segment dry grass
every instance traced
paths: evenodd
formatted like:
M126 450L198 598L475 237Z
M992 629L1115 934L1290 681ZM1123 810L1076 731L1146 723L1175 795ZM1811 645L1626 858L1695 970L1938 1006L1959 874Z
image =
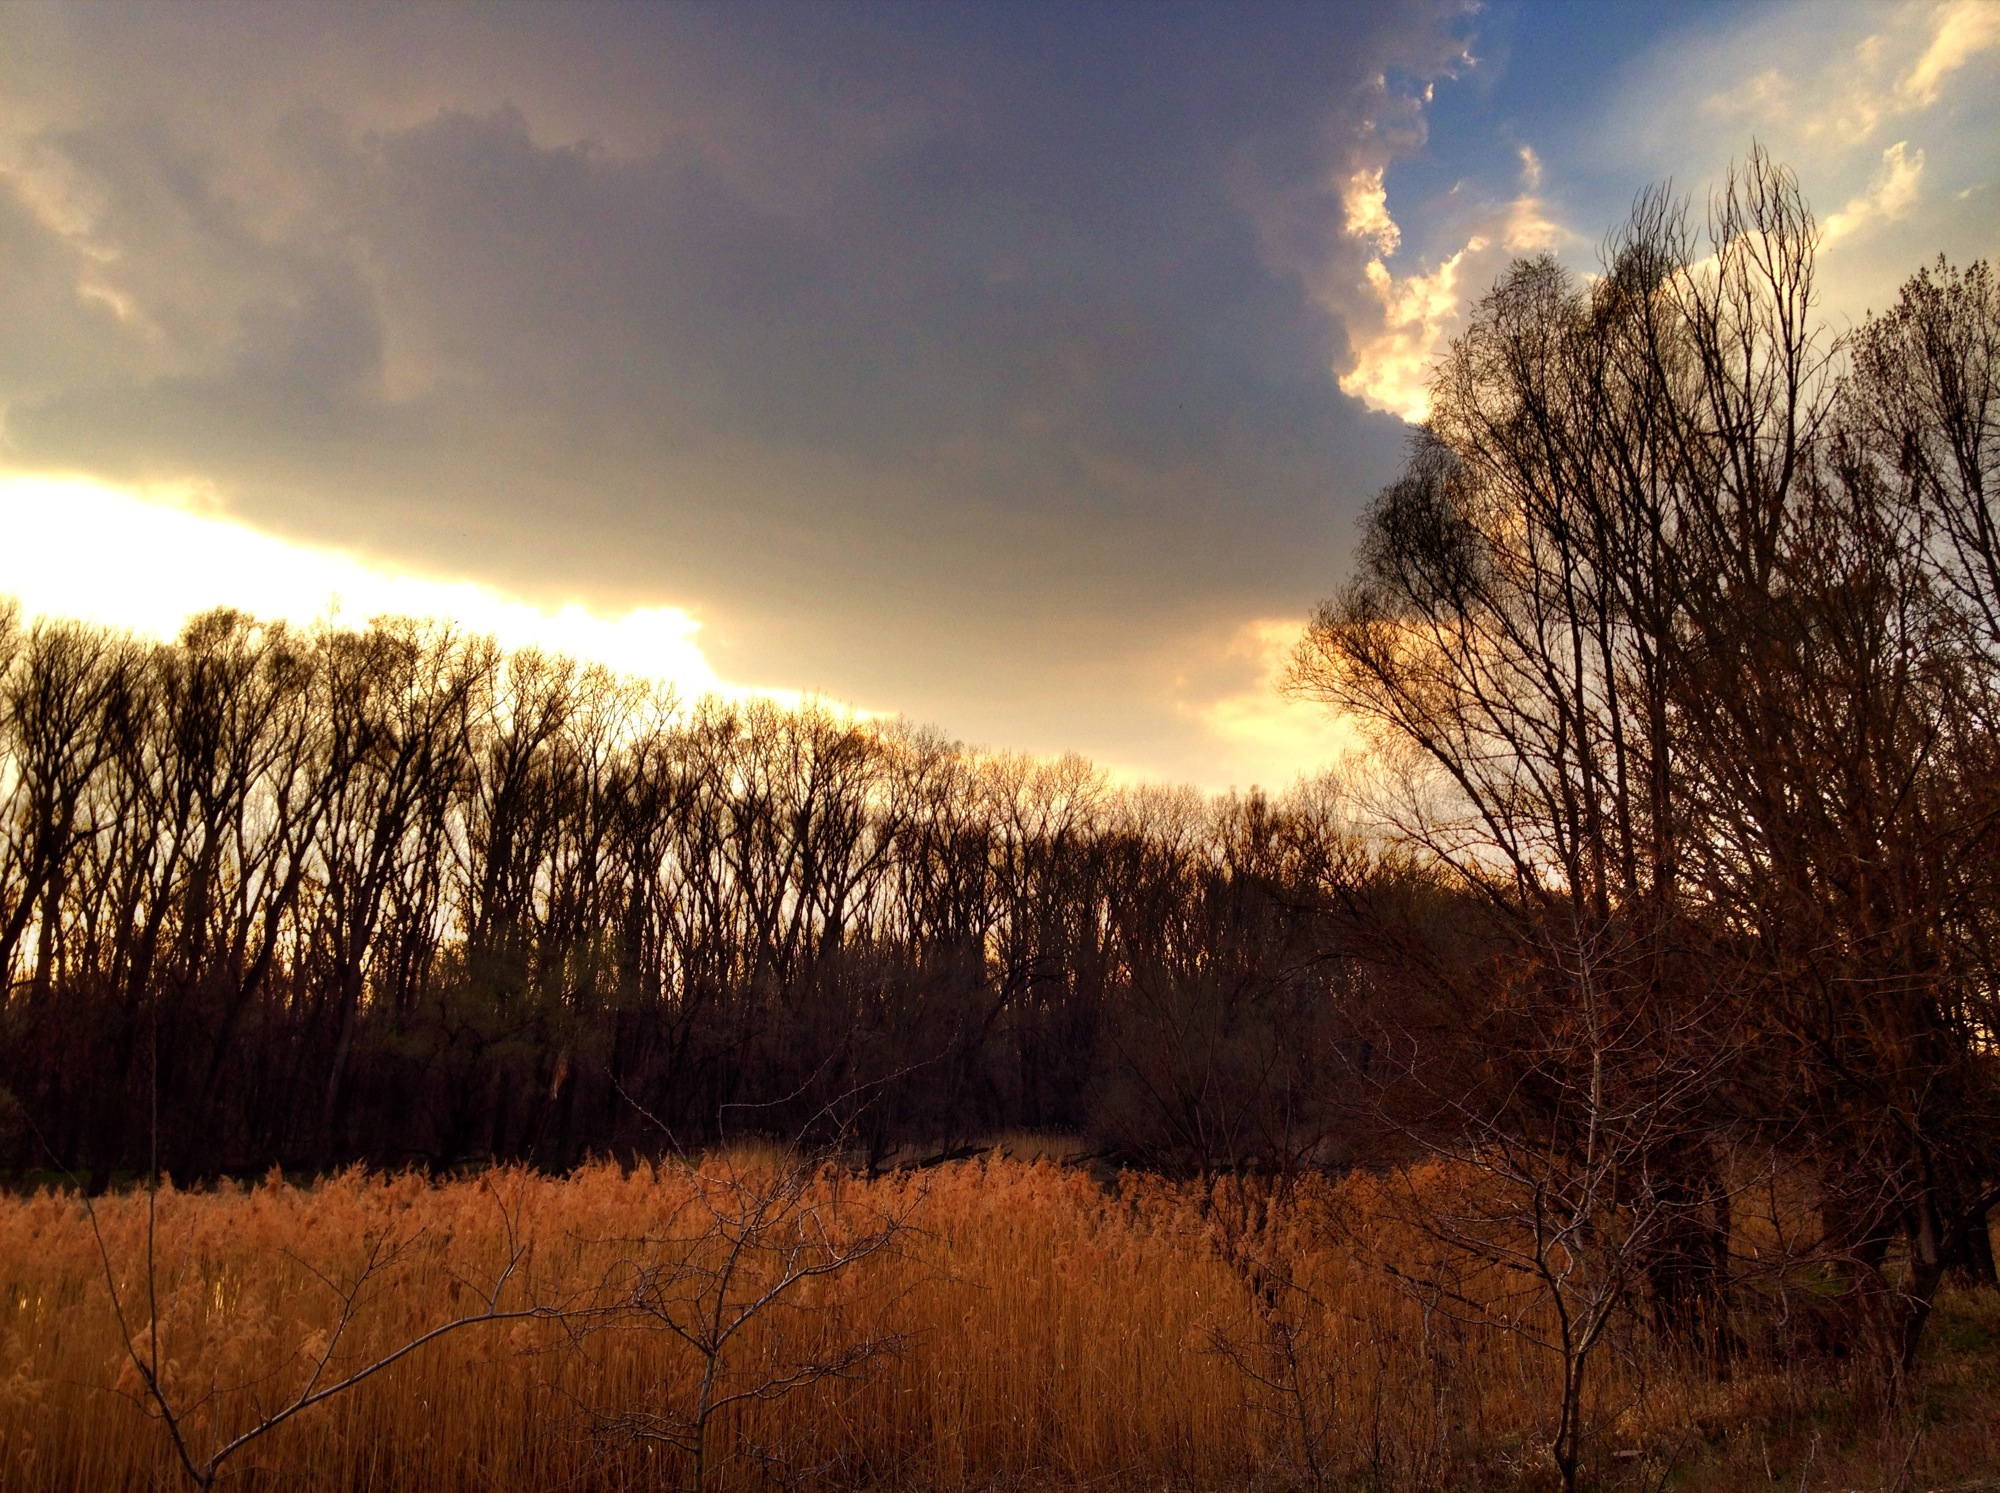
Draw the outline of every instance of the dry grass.
M1459 1323L1398 1287L1379 1262L1431 1258L1392 1202L1395 1180L1308 1184L1284 1199L1129 1177L1107 1187L1075 1168L990 1159L867 1183L815 1175L776 1230L808 1225L836 1243L890 1220L909 1225L888 1249L802 1285L730 1343L724 1386L746 1389L853 1344L898 1335L901 1350L772 1402L749 1401L718 1416L712 1485L912 1488L1541 1487L1554 1363L1521 1335ZM146 1292L147 1201L142 1193L100 1201L97 1225L143 1351L156 1329L164 1381L199 1452L242 1429L302 1386L336 1318L337 1291L384 1242L393 1255L372 1277L330 1369L353 1367L472 1307L506 1267L512 1239L527 1244L501 1305L561 1305L571 1317L470 1326L283 1426L230 1462L223 1485L294 1489L649 1489L684 1485L685 1454L605 1429L687 1406L697 1389L699 1358L657 1322L576 1313L622 1300L634 1268L717 1260L712 1190L783 1174L782 1157L736 1157L655 1172L594 1167L560 1180L509 1170L446 1183L349 1173L321 1183L161 1193L153 1233L158 1317ZM1591 1397L1595 1480L1629 1488L1925 1488L1997 1472L1988 1436L2000 1412L2000 1309L1970 1296L1945 1305L1935 1365L1902 1411L1875 1413L1865 1390L1754 1359L1723 1384L1678 1369L1633 1333L1604 1358ZM120 1338L92 1225L74 1194L0 1200L0 1488L84 1492L175 1486L181 1475Z

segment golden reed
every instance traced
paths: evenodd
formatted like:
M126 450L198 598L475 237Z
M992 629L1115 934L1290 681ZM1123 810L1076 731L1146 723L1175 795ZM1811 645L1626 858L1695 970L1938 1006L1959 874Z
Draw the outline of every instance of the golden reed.
M1476 1325L1408 1282L1449 1269L1402 1202L1442 1180L1433 1172L1269 1188L1128 1176L1106 1183L1075 1167L992 1159L867 1182L814 1173L757 1226L792 1253L748 1253L727 1205L744 1187L783 1173L783 1158L740 1154L693 1168L591 1166L563 1179L506 1169L445 1183L353 1171L303 1188L279 1181L182 1193L126 1193L86 1207L68 1191L0 1200L0 1488L101 1493L186 1485L109 1302L115 1284L134 1347L158 1372L197 1460L301 1392L338 1324L339 1302L377 1255L321 1378L325 1383L480 1305L517 1251L499 1306L559 1308L560 1315L467 1326L280 1426L229 1460L218 1485L309 1490L654 1489L688 1485L687 1452L631 1428L675 1424L699 1393L703 1359L660 1320L615 1312L642 1267L676 1283L678 1310L710 1309L716 1268L737 1249L736 1300L754 1300L780 1267L892 1220L892 1247L799 1283L726 1343L711 1395L750 1394L714 1415L707 1460L708 1487L947 1488L1533 1487L1545 1483L1539 1449L1559 1365L1530 1336L1539 1305L1501 1280L1457 1274L1452 1287L1518 1317L1522 1331ZM1652 1354L1636 1335L1599 1359L1590 1395L1594 1447L1610 1467L1686 1452L1691 1436L1721 1450L1703 1487L1753 1486L1751 1452L1730 1450L1730 1424L1767 1424L1798 1392L1777 1366L1715 1383ZM845 1345L894 1348L834 1374ZM1799 1436L1779 1427L1759 1454L1796 1455ZM787 1395L757 1398L793 1376L805 1381Z

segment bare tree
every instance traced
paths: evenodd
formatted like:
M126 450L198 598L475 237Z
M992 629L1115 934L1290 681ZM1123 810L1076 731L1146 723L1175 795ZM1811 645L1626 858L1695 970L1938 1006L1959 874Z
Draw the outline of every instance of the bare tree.
M910 1228L915 1196L899 1211L883 1212L846 1195L840 1171L820 1154L796 1153L757 1156L724 1149L673 1166L667 1186L680 1197L655 1231L624 1243L629 1254L608 1276L603 1314L584 1321L577 1338L587 1346L593 1336L637 1330L669 1334L688 1350L696 1370L693 1392L640 1407L585 1406L594 1433L612 1443L660 1443L686 1454L694 1493L707 1489L718 1465L715 1429L734 1409L778 1400L807 1387L858 1376L904 1346L899 1333L847 1332L843 1310L825 1295L872 1257L896 1251Z
M531 1320L575 1322L590 1309L574 1301L555 1304L535 1301L532 1289L523 1289L533 1247L518 1234L518 1212L495 1192L508 1250L504 1264L484 1287L468 1284L475 1305L388 1349L355 1359L343 1357L344 1342L369 1300L392 1284L395 1268L419 1237L363 1236L356 1261L346 1270L323 1270L293 1256L295 1264L332 1300L332 1324L297 1353L291 1386L266 1400L274 1375L240 1386L212 1382L197 1392L178 1382L170 1366L173 1327L162 1307L158 1178L147 1184L140 1284L136 1293L120 1288L117 1265L90 1197L82 1196L123 1352L139 1387L127 1396L163 1426L180 1470L195 1488L213 1488L230 1463L279 1427L341 1395L440 1340L474 1327ZM220 1401L250 1393L254 1407L248 1423L234 1429L217 1421Z
M1705 238L1665 192L1644 196L1594 286L1579 287L1547 260L1518 266L1488 297L1438 373L1432 422L1370 520L1359 577L1322 612L1298 653L1298 686L1363 719L1413 768L1387 806L1390 827L1493 902L1517 967L1556 972L1540 950L1613 941L1623 952L1594 995L1619 1021L1720 1046L1737 1071L1676 1134L1655 1133L1646 1171L1671 1198L1719 1198L1720 1142L1749 1117L1818 1178L1828 1251L1849 1275L1852 1335L1886 1312L1894 1359L1912 1361L1941 1270L1966 1259L1993 1198L1996 1108L1989 1062L1991 801L1990 650L1993 291L1984 271L1919 275L1894 313L1863 330L1851 379L1812 320L1814 225L1790 174L1755 154L1713 199ZM1655 1313L1693 1326L1720 1310L1723 1259L1726 1210L1667 1208L1689 1237L1660 1234L1650 1278ZM1911 1246L1907 1278L1891 1289L1888 1251L1900 1233Z
M1545 969L1520 981L1495 1014L1510 1031L1497 1043L1487 1031L1484 1082L1470 1091L1434 1094L1445 1115L1423 1127L1424 1150L1446 1167L1404 1184L1402 1212L1441 1252L1428 1264L1383 1260L1383 1268L1431 1312L1512 1335L1546 1353L1553 1372L1546 1445L1565 1490L1581 1486L1590 1442L1594 1365L1635 1301L1650 1293L1656 1309L1671 1312L1713 1297L1713 1288L1661 1295L1664 1270L1712 1277L1724 1262L1683 1252L1714 1237L1717 1214L1725 1240L1732 1195L1712 1170L1712 1192L1691 1193L1677 1152L1705 1134L1716 1090L1729 1076L1733 1058L1714 1041L1709 1012L1686 1002L1665 1018L1685 1029L1663 1028L1661 1013L1617 1001L1618 965L1632 954L1611 935L1594 930L1544 948ZM1667 1321L1683 1339L1699 1324L1669 1316Z

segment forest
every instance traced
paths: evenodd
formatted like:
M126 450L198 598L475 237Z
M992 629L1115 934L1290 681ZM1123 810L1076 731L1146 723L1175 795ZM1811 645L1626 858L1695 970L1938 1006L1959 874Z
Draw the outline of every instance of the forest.
M736 1136L846 1137L874 1159L1023 1129L1084 1134L1133 1159L1200 1168L1274 1164L1328 1141L1328 1098L1301 1065L1359 978L1339 957L1313 890L1347 848L1323 793L1207 802L1188 792L1112 791L1086 763L979 756L924 732L769 704L678 703L600 672L413 623L302 633L222 612L195 619L179 643L149 646L65 623L8 633L9 814L1 953L10 977L3 1078L13 1099L12 1165L87 1165L99 1183L158 1162L180 1179L363 1163L440 1169L513 1159L560 1170L592 1155L627 1154Z
M695 699L421 620L298 628L215 610L164 644L77 623L0 619L0 1164L22 1196L5 1205L0 1341L19 1365L0 1412L25 1452L0 1485L106 1487L219 1474L194 1441L276 1448L335 1485L401 1487L390 1446L432 1445L395 1395L361 1386L320 1411L318 1389L445 1325L453 1342L383 1370L463 1407L453 1425L561 1421L570 1447L467 1430L421 1486L470 1486L481 1446L509 1486L796 1486L1827 1487L2000 1473L1964 1430L2000 1404L1950 1368L2000 1336L1991 1221L2000 1190L2000 301L1990 265L1920 267L1888 309L1838 336L1816 314L1814 222L1789 172L1754 153L1698 213L1665 188L1644 194L1591 277L1524 259L1478 305L1435 376L1431 417L1366 517L1352 570L1299 639L1289 688L1355 722L1368 751L1275 795L1116 786L1085 761L996 754L841 709ZM26 1408L104 1361L163 1436L114 1467ZM242 1349L233 1323L283 1315L271 1262L306 1237L313 1196L353 1216L360 1266L314 1265L328 1316ZM1045 1352L1096 1377L1060 1393L1004 1376ZM689 1326L744 1304L743 1354ZM249 1264L229 1237L252 1220L275 1241ZM96 1358L29 1374L57 1337Z

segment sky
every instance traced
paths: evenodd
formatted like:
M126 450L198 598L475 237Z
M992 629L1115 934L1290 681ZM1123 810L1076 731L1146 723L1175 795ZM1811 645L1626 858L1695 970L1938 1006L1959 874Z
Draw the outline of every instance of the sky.
M1795 170L1821 221L1822 314L1838 332L1940 252L1962 264L2000 249L2000 0L1645 4L1422 0L1375 4L919 3L99 4L0 4L0 589L38 611L171 636L187 613L226 603L269 617L428 615L712 692L810 697L930 724L984 749L1089 755L1118 777L1274 789L1326 766L1348 741L1337 722L1276 690L1298 629L1343 576L1362 509L1396 471L1434 359L1512 257L1548 251L1585 274L1640 189L1668 179L1699 201L1755 142Z

